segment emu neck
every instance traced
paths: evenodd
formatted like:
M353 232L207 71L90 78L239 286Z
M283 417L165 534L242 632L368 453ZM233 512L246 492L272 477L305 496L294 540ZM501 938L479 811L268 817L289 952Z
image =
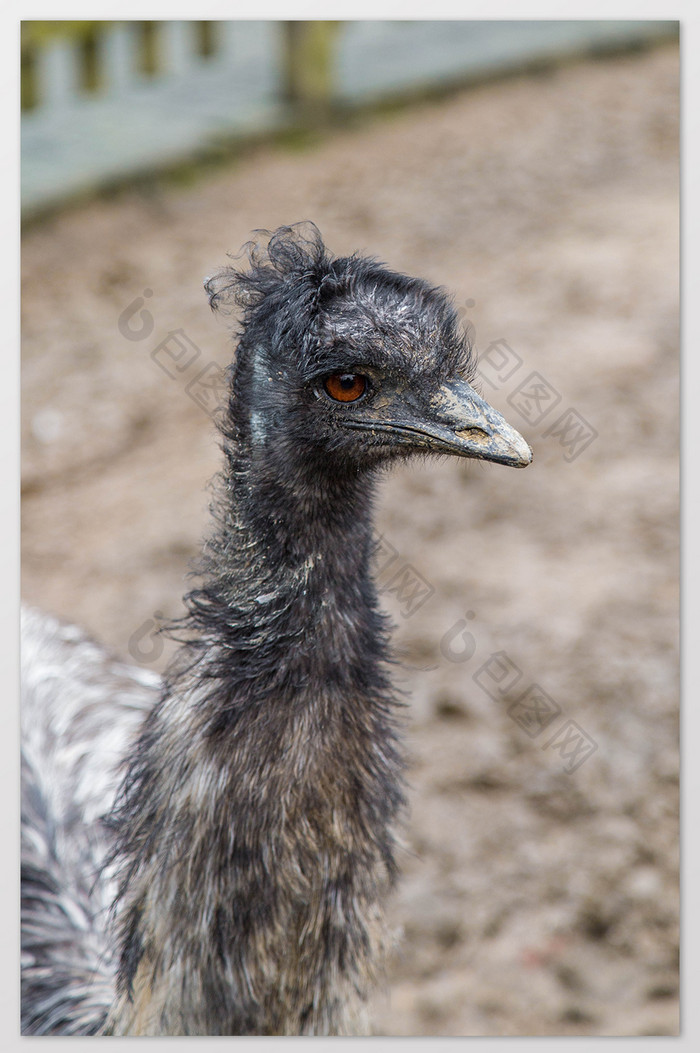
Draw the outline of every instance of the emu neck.
M189 596L190 622L197 634L142 735L117 818L123 864L119 914L120 951L119 994L108 1028L115 1034L344 1034L361 1032L366 1000L381 968L384 933L381 905L395 874L393 825L402 802L390 687L384 670L385 630L369 575L371 529L367 480L328 481L322 486L289 485L257 469L254 455L231 454L223 489L230 496L217 513L218 531L204 549L204 586Z

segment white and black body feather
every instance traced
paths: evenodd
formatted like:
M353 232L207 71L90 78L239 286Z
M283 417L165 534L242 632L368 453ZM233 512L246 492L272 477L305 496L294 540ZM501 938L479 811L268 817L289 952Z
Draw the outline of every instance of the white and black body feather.
M22 852L22 1029L24 1033L96 1034L102 1029L114 995L116 955L108 937L108 918L116 890L105 866L111 839L103 818L111 812L124 763L133 750L142 721L158 697L161 685L159 676L116 660L78 629L37 610L24 607L21 616L22 656Z

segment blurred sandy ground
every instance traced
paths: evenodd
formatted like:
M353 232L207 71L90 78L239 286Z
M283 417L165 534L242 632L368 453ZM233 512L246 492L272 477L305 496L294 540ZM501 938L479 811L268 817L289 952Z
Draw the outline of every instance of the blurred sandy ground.
M205 482L218 467L217 445L209 417L184 390L199 368L227 361L231 350L223 324L209 314L200 283L254 229L312 217L336 254L361 249L452 289L474 327L479 351L503 339L523 361L510 381L483 390L532 443L535 462L526 472L447 461L403 469L384 484L378 526L399 553L381 581L410 565L435 591L407 618L405 597L389 594L410 693L411 812L401 884L390 911L400 937L375 1018L377 1032L408 1035L636 1035L677 1033L678 377L678 51L664 48L489 85L357 126L303 149L266 148L187 185L130 192L69 212L29 231L24 245L24 519L24 598L83 625L122 654L161 667L167 655L149 651L152 613L175 614L206 518ZM149 356L171 330L179 330L202 351L196 364L173 380ZM535 370L562 398L542 422L522 418L514 389ZM573 407L599 434L575 459L546 427ZM561 711L549 728L538 732L513 702L535 683ZM121 335L119 317L147 288L154 331L139 341ZM484 689L484 664L496 652L522 674L505 697ZM575 769L552 732L574 722L598 749Z

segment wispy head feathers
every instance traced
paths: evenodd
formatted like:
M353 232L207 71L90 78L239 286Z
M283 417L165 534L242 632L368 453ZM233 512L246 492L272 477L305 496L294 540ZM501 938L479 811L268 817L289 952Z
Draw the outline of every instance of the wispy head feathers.
M235 261L244 260L248 267L226 266L204 282L212 310L224 310L239 307L248 312L255 309L266 298L286 284L308 282L319 286L327 272L330 259L318 229L310 220L289 226L283 226L272 232L265 230L254 231L255 237L245 244L238 255L231 258Z
M241 312L241 348L262 340L273 349L293 351L302 357L317 356L320 342L331 342L338 337L360 348L378 340L386 352L413 359L417 367L431 366L441 373L473 378L474 368L470 344L462 329L450 298L442 289L432 287L422 280L394 272L375 259L356 255L334 258L326 248L318 229L310 220L270 231L255 231L256 237L247 243L231 265L225 267L206 280L205 287L212 309L226 313Z

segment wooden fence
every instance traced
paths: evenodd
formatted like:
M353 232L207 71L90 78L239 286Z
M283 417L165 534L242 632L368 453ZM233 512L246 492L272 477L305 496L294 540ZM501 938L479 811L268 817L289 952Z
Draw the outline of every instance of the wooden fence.
M216 149L217 145L303 123L332 119L336 110L565 58L595 49L627 47L678 34L677 22L556 21L501 22L479 21L238 21L30 22L22 23L22 206L24 215L55 205L75 195L145 172L161 169Z

